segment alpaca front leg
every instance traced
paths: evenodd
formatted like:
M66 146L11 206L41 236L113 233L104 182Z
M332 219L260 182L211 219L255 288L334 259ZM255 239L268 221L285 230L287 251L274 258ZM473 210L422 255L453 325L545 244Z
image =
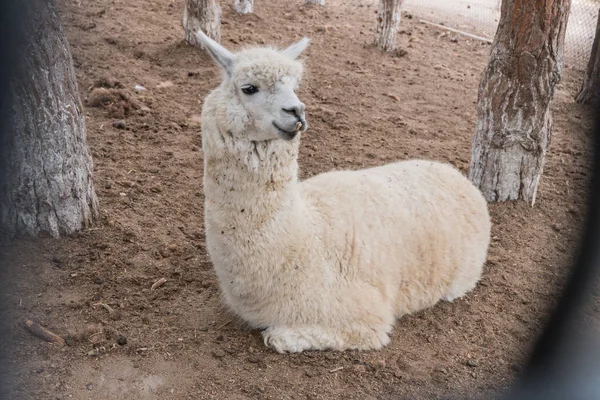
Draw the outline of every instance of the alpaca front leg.
M347 349L370 350L379 349L388 344L389 340L387 332L379 332L368 329L357 332L347 332L331 330L317 326L274 326L266 329L262 334L265 345L273 349L279 353L297 353L306 350L335 350L342 351Z
M320 328L309 326L295 326L293 327L283 326L268 327L262 334L265 345L273 349L279 353L298 353L307 350L322 350L339 348L343 344L343 340Z

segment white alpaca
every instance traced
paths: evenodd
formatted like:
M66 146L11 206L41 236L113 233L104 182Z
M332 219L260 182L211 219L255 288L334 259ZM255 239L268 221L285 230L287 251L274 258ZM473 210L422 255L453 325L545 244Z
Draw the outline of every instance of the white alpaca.
M205 218L207 247L227 303L235 313L254 327L263 329L264 342L278 352L300 352L304 350L378 349L390 342L388 335L398 317L432 306L441 299L451 301L473 289L481 274L490 238L490 222L486 202L478 190L462 175L449 165L419 160L402 162L365 170L329 172L298 183L297 164L300 131L306 130L305 108L294 93L301 79L302 65L296 58L308 45L307 38L282 51L269 48L252 48L233 54L200 32L198 38L224 71L223 83L204 100L202 116L204 164Z

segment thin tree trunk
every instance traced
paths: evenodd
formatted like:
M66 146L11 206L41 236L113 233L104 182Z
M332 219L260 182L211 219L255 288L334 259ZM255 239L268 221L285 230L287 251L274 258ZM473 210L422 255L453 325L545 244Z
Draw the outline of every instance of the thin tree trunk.
M401 18L401 11L400 11L403 0L380 0L377 16L377 23L374 43L379 49L386 51L393 51L396 47L396 37Z
M215 0L186 0L182 19L182 23L185 34L185 40L191 45L202 47L196 38L196 32L199 28L208 36L220 43L221 10Z
M560 81L563 65L564 37L571 0L503 0L500 20L487 66L480 84L478 96L478 122L472 150L469 177L475 185L479 187L487 201L501 201L523 199L531 205L535 203L538 184L543 170L545 154L551 138L552 121L549 105L553 97L556 84Z
M305 3L308 4L319 5L324 6L326 0L305 0Z
M234 7L236 11L237 12L243 14L248 14L253 12L253 0L235 0Z
M575 100L579 103L590 103L600 101L600 10L599 12L595 36L593 44L590 58L582 86L582 87Z
M93 185L93 164L87 145L84 119L70 52L53 0L30 0L27 31L29 35L23 63L19 73L12 82L10 90L13 100L12 119L13 135L3 135L0 145L0 170L4 175L4 179L0 179L0 223L10 236L36 236L44 233L55 237L72 234L91 224L98 214L98 204Z

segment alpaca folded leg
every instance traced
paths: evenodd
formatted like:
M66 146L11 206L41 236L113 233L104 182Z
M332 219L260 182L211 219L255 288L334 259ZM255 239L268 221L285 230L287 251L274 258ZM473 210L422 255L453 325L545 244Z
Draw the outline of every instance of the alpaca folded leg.
M316 332L312 332L308 327L296 328L292 328L284 326L279 326L277 327L270 327L263 331L262 333L264 344L279 353L298 353L307 350L319 350L325 348L323 341L319 341L316 336Z
M316 326L278 326L267 328L262 334L265 345L273 349L279 353L297 353L306 350L337 350L341 351L347 349L368 350L380 349L389 343L389 338L387 332L379 332L369 329L362 330L357 332L347 332L331 330Z

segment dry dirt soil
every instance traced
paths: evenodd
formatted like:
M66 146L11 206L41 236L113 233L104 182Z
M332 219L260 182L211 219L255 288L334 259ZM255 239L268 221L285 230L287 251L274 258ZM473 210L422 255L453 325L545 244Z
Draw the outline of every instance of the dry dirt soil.
M95 183L102 211L97 225L75 237L16 243L2 249L14 274L6 295L11 326L4 346L10 349L14 399L397 399L487 398L505 390L518 374L565 280L585 216L591 140L592 111L573 102L582 76L580 71L566 70L555 97L553 138L535 208L516 202L490 205L494 234L482 281L468 297L399 319L387 348L376 352L313 352L281 356L263 346L259 332L247 329L224 309L205 246L203 224L203 159L199 121L202 99L219 83L220 73L205 53L184 43L180 22L183 0L63 0L58 3L72 51L87 123L88 139L94 159ZM300 161L302 179L332 169L356 169L417 157L448 161L466 173L475 126L478 83L490 46L419 23L417 18L405 14L398 40L403 52L385 55L371 45L377 2L330 0L325 8L305 6L302 1L257 0L254 15L236 15L230 2L223 2L222 43L233 49L259 42L285 46L305 35L312 37L301 99L306 103L310 128L302 138ZM66 338L69 345L61 348L44 342L24 330L24 319L33 319ZM167 282L152 290L153 284L163 277Z

